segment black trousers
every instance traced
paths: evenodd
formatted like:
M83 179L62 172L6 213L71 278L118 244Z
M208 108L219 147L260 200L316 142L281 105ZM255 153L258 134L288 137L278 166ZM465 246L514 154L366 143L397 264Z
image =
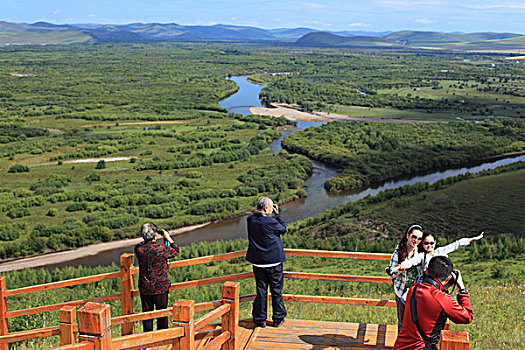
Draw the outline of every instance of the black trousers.
M148 295L140 294L141 301L142 305L142 311L144 312L157 310L162 309L166 309L168 301L168 292L154 295ZM157 318L157 330L164 329L168 329L168 317L164 317L160 318ZM148 320L143 320L143 328L144 332L148 332L153 330L153 320L152 319Z
M403 302L401 298L397 297L397 295L396 294L395 299L397 308L398 324L398 333L401 329L404 316L405 306L406 306L404 302Z
M282 263L274 267L264 268L253 266L253 270L255 278L257 295L253 305L252 314L254 322L261 323L266 322L267 314L267 298L268 288L269 286L272 297L272 305L273 313L272 318L274 323L278 323L286 317L287 312L282 299L283 279L283 265Z

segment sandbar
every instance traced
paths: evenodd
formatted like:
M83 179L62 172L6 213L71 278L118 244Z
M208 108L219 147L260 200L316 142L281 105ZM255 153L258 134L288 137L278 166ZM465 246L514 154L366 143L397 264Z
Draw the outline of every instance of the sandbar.
M72 260L74 260L85 257L95 255L103 251L134 246L142 241L142 238L137 238L100 243L98 243L72 250L51 253L43 255L15 260L0 263L0 272L19 270L27 268L35 268L58 264ZM180 234L188 232L205 226L212 222L208 222L206 223L198 224L169 230L170 235L174 236ZM117 265L120 262L116 261Z

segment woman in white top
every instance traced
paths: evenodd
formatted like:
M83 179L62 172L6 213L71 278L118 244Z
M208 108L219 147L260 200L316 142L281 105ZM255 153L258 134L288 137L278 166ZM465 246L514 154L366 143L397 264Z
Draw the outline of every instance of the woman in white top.
M448 254L460 248L468 246L471 242L479 240L483 237L483 231L480 235L470 238L463 238L456 241L443 247L436 248L436 239L434 234L430 233L424 233L420 244L418 248L420 253L416 254L412 259L405 260L399 265L391 269L391 273L394 273L398 271L403 271L412 267L417 266L419 267L421 276L426 271L430 259L435 256L448 256Z

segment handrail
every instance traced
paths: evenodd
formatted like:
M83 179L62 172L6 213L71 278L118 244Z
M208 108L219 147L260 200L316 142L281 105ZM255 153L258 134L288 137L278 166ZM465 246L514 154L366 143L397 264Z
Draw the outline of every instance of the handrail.
M194 287L208 285L218 283L223 283L229 281L247 279L253 277L253 272L244 272L246 273L241 273L229 275L210 278L183 282L172 284L169 290L171 291L180 289L184 289Z
M10 318L29 315L46 312L55 311L60 309L65 306L81 306L89 302L103 302L112 301L120 299L120 294L114 294L112 295L97 297L86 299L67 302L56 304L42 306L33 308L16 310L6 312L6 318Z
M0 344L4 344L12 342L28 340L47 337L55 336L60 335L59 326L54 326L50 327L42 328L23 331L8 333L10 334L0 336Z
M118 278L122 281L128 276L127 293L126 300L130 300L132 305L133 298L141 294L138 290L133 289L133 275L138 273L138 268L133 266L133 258L132 254L127 254L130 262L125 264L121 257L121 271L107 273L9 290L0 288L0 304L6 301L7 297L21 295L34 292L43 291ZM89 302L106 302L120 299L122 304L124 300L124 294L122 293L61 303L11 311L7 311L7 307L4 308L3 314L0 306L0 320L46 312L55 311L65 306L81 306ZM389 260L390 254L334 251L320 251L297 249L285 249L285 255L290 256L302 256L326 258ZM293 272L284 272L284 277L293 279L342 281L349 282L392 283L391 278L376 276L357 276L330 274ZM246 279L253 278L253 271L175 283L170 286L170 291ZM245 257L246 250L238 251L177 261L168 264L168 268L178 268ZM111 318L111 324L129 328L131 323L155 318L170 316L172 309L168 309L142 313L134 313L132 308L127 311L132 313ZM393 302L370 299L326 297L313 297L290 295L285 296L297 301L316 300L327 303L341 303L386 306L391 306ZM46 331L38 333L39 329L14 333L2 333L0 328L0 339L17 339L12 341L24 340L15 337L22 335L34 337L29 339L33 339L48 336ZM195 304L195 311L206 311L218 308L222 310L228 307L222 307L222 300L201 303ZM253 300L256 295L246 295L239 297L239 303ZM204 318L196 321L199 328ZM4 349L1 344L4 344L0 341L0 350ZM211 314L217 314L216 309ZM210 314L202 316L209 318ZM215 334L217 330L209 331Z
M20 288L16 289L6 290L5 296L11 296L30 293L33 292L49 290L66 287L95 282L116 278L120 277L120 272L111 272L113 273L108 273L91 276L84 277L72 279L64 281L53 282L45 284L38 285Z
M220 349L223 344L230 339L231 333L228 331L226 331L222 333L209 343L205 345L202 349L203 350L216 350Z
M390 260L391 256L390 254L378 253L354 252L335 251L315 250L291 249L284 249L286 255L291 256L302 256L315 257L334 258L355 259L378 260Z
M129 315L117 316L111 318L111 326L119 325L127 323L135 322L164 317L169 317L172 313L172 307L167 307L169 308L159 310L136 313ZM205 311L214 309L222 305L222 300L215 300L217 301L204 302L195 304L195 311Z
M222 316L231 310L231 305L229 304L225 304L210 312L196 320L194 324L195 330L196 331L200 330L205 326Z
M392 279L388 277L370 276L360 276L348 275L328 274L312 273L292 272L284 272L283 274L285 278L295 279L318 280L344 281L347 282L360 282L381 283L392 284Z
M352 298L340 297L318 296L301 295L283 294L283 300L287 301L306 302L313 303L340 304L353 305L378 306L385 307L396 307L396 302L393 300L369 299L365 298Z
M69 344L51 348L51 349L48 350L93 350L94 348L94 343L82 342L84 343Z
M171 328L138 334L127 335L119 337L113 338L111 341L111 346L113 350L132 348L141 346L143 347L156 345L157 344L166 343L174 339L182 337L185 333L183 327L174 327L176 328Z

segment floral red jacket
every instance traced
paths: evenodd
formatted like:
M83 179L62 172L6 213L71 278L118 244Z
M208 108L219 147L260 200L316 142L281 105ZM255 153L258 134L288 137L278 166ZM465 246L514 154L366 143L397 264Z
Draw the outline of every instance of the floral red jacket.
M162 294L168 291L171 284L168 275L167 259L177 256L180 252L179 247L175 244L171 245L171 246L159 244L155 240L142 242L135 246L135 255L138 261L139 267L139 279L138 286L141 294L150 295Z

